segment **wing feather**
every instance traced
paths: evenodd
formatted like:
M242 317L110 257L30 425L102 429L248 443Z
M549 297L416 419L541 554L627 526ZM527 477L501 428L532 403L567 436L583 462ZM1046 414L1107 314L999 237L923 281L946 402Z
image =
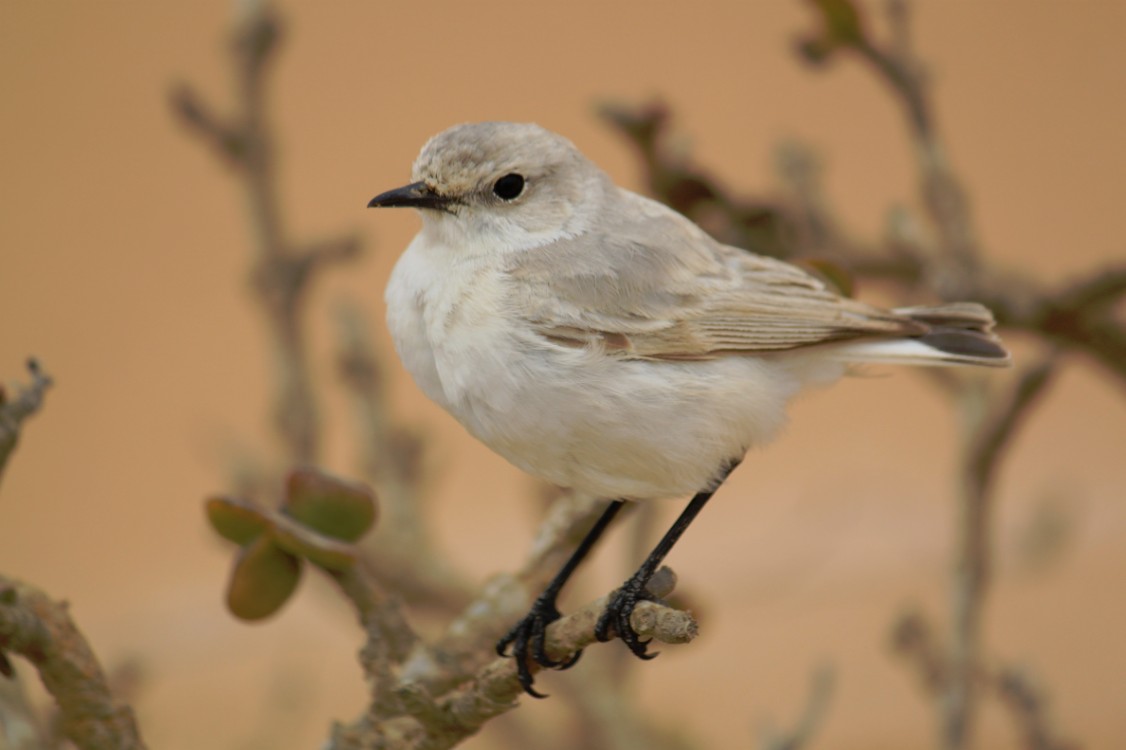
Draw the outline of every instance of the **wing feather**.
M604 214L613 218L608 225L513 256L506 271L513 284L512 309L545 339L568 346L602 346L608 352L632 358L661 359L704 359L733 354L775 351L865 336L919 335L928 327L904 314L883 310L836 294L815 277L789 264L718 243L685 218L658 203L620 190L621 209Z

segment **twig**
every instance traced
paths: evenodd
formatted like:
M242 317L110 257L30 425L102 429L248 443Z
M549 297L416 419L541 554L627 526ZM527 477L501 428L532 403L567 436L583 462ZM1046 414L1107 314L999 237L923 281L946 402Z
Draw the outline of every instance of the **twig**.
M53 601L36 589L0 575L0 651L8 651L27 658L37 669L44 685L59 707L63 733L82 750L140 750L144 748L132 710L114 700L102 670L89 646L67 613L67 605Z
M893 626L890 636L890 645L895 654L907 660L917 674L927 692L934 696L940 696L949 684L949 668L946 654L929 621L921 613L910 611L901 615Z
M1087 353L1126 386L1126 326L1115 313L1115 304L1126 296L1126 267L1120 264L1090 273L1085 279L1054 289L1026 278L1023 274L987 260L975 235L968 197L945 157L922 67L912 51L907 3L897 0L888 3L891 38L886 43L875 40L856 4L848 0L811 0L820 21L819 29L801 40L800 52L812 63L823 64L839 53L854 55L885 82L902 109L914 144L924 221L917 221L905 210L896 211L888 236L879 244L862 243L846 236L824 201L815 162L799 149L789 148L779 161L791 196L777 204L774 216L784 227L777 235L790 244L776 253L782 258L824 253L861 277L896 282L904 293L945 300L974 299L992 309L1000 327L1030 332L1054 350ZM979 424L967 453L961 497L958 554L953 586L953 630L950 649L926 668L948 693L944 705L945 746L954 750L968 744L979 630L989 555L990 492L997 465L1019 422L1055 370L1054 358L1028 370L1006 405ZM677 195L707 196L705 200L678 205L697 219L719 212L728 226L740 224L739 202L681 155L673 159L664 145L670 117L666 107L647 107L628 112L618 108L608 119L640 148L652 193L673 205ZM974 394L961 383L942 381L946 393L968 404ZM728 242L730 232L713 232ZM679 175L685 185L669 179ZM761 252L748 243L736 243Z
M976 676L980 670L980 632L985 595L990 579L991 539L993 498L992 483L1003 452L1031 407L1047 386L1056 367L1057 359L1054 354L1025 370L1005 401L986 414L980 405L982 391L975 385L966 385L963 401L970 424L968 434L969 449L962 470L962 491L959 498L955 563L951 596L952 627L949 660L950 674L943 697L944 731L946 747L961 748L966 746L973 722L975 700Z
M762 750L800 750L810 744L814 735L823 723L833 691L835 676L833 668L826 663L815 670L811 678L811 684L806 703L801 715L792 729L783 734L769 726L763 727L759 745Z
M425 506L425 486L422 468L423 441L414 430L393 423L386 395L382 365L371 343L362 315L354 306L345 304L338 309L337 319L339 334L338 372L352 399L352 411L357 421L364 473L378 489L384 518L374 532L363 544L372 572L388 587L402 593L408 603L452 613L459 611L470 602L469 586L434 545L422 518L422 511Z
M432 692L420 682L405 682L400 692L410 715L382 722L362 721L348 727L337 726L328 745L332 750L352 750L382 748L401 750L443 750L474 734L489 720L514 708L522 690L513 660L509 658L494 658L476 671L468 681L439 700L431 698ZM548 626L545 648L550 658L562 660L595 643L594 627L608 600L607 595ZM652 602L642 602L632 614L631 624L638 634L668 644L688 643L696 636L696 624L690 614ZM667 586L671 580L666 577L659 585Z
M266 71L272 61L281 35L281 22L264 3L255 3L236 31L231 47L239 111L226 119L218 115L186 84L178 84L172 91L172 107L182 122L224 157L242 175L258 254L251 276L252 287L266 316L273 343L278 378L273 409L273 423L291 464L313 463L319 454L320 421L308 363L306 338L301 324L303 304L311 282L321 268L359 255L359 240L350 236L298 245L288 238L277 193L275 142L266 117Z
M478 595L446 628L442 636L431 646L429 659L415 663L405 676L409 679L424 683L432 693L439 694L463 681L490 659L496 642L525 611L605 509L605 502L588 496L565 495L553 503L539 529L527 559L516 572L498 574L485 583Z
M43 372L35 359L28 359L27 368L31 376L31 384L25 387L18 387L14 398L9 398L2 387L0 387L0 480L2 480L8 459L18 442L22 422L37 411L41 406L46 391L53 383L51 377Z
M1047 699L1040 688L1036 686L1027 674L1017 668L1009 668L1001 671L995 678L995 688L1002 702L1009 710L1021 733L1021 747L1025 750L1079 750L1078 744L1061 738L1056 735L1048 714Z

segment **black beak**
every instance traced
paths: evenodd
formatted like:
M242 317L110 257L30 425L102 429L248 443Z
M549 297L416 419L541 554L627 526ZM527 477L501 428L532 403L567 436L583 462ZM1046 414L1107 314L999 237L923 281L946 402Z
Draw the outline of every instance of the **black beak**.
M423 182L417 182L379 194L368 203L367 207L403 207L426 208L445 210L455 201L450 198L439 195L431 189Z

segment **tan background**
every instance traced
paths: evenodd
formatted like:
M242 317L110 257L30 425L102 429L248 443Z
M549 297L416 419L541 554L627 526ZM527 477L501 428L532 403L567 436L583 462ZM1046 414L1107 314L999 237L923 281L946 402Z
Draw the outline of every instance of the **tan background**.
M227 3L8 3L0 7L0 376L17 377L27 354L39 356L59 384L25 434L0 495L0 569L64 596L107 663L138 656L149 675L137 707L154 748L315 747L332 718L351 719L364 703L353 655L359 640L347 612L323 586L307 585L280 618L255 628L234 622L220 605L229 552L203 526L200 499L225 485L225 457L235 444L265 450L266 351L244 284L249 235L240 197L227 171L169 117L169 83L189 78L219 104L230 95L221 40L233 12ZM807 138L827 154L829 195L856 232L876 232L890 203L910 197L914 175L899 113L882 88L853 63L816 75L795 62L790 40L809 20L800 3L569 3L284 3L291 24L272 92L283 152L282 189L289 223L302 238L356 229L371 241L367 258L324 284L312 299L318 376L330 383L328 309L342 293L362 297L386 346L380 295L392 262L418 226L410 212L366 213L369 197L406 181L414 154L428 136L455 122L483 119L533 120L566 134L625 185L639 185L633 154L591 114L595 101L663 95L680 114L679 124L699 160L745 194L771 191L770 147L784 137ZM886 651L886 631L895 614L911 603L943 618L951 532L950 480L956 421L923 379L898 371L889 377L854 380L799 402L784 440L751 458L677 549L672 560L704 613L704 635L690 648L671 649L637 675L647 706L709 747L748 747L757 721L797 715L812 667L824 659L837 665L839 686L819 747L875 749L930 746L935 715L908 672ZM1126 254L1126 101L1124 94L1126 3L925 3L918 15L917 46L932 65L942 129L973 197L982 236L993 256L1053 283ZM1091 747L1126 747L1126 507L1123 502L1126 419L1122 387L1076 359L1022 433L1001 475L998 580L988 611L988 651L998 660L1028 664L1050 692L1059 726ZM533 515L525 478L473 441L419 394L395 363L397 413L431 429L443 469L437 480L439 533L474 577L512 565L526 552ZM1051 565L1023 564L1019 540L1047 497L1071 519L1068 543ZM341 399L329 401L330 466L348 472L350 427ZM1010 724L994 710L983 727L987 747L1015 747ZM624 534L619 530L592 588L613 585Z

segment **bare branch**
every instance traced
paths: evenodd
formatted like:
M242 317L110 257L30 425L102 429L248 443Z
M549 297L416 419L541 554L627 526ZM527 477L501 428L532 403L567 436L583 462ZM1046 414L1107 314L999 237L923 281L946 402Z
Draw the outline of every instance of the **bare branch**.
M1004 450L1011 442L1012 437L1051 380L1057 368L1058 356L1053 353L1041 361L1024 369L1005 401L994 407L991 413L973 431L973 437L966 463L966 477L974 496L983 497L989 493L996 470Z
M320 444L320 416L312 384L301 312L308 288L319 270L339 261L349 260L359 255L360 243L354 236L313 242L301 248L288 237L277 193L277 164L273 133L268 123L266 104L266 75L282 34L282 23L266 3L253 3L241 20L232 41L232 76L235 82L237 109L233 115L221 117L187 84L175 85L171 97L174 114L195 134L200 136L233 165L241 176L257 250L257 258L250 274L253 289L264 312L274 347L277 379L273 410L274 427L286 450L289 464L313 463L317 458Z
M387 399L382 365L371 343L363 316L353 305L341 305L337 317L339 333L338 373L352 398L351 411L357 421L364 474L379 489L384 519L364 543L365 554L375 575L389 588L401 592L408 602L453 613L466 606L470 599L469 586L433 544L421 514L425 505L424 480L421 468L423 441L416 431L393 423Z
M910 611L901 615L893 627L890 636L890 645L895 654L907 660L913 666L926 690L934 696L940 695L949 683L949 670L945 652L929 621L918 612Z
M984 396L982 389L974 385L964 387L963 403L969 422L968 452L962 470L963 487L959 498L956 548L952 592L952 628L950 648L950 674L944 701L944 729L947 748L961 748L967 744L974 711L977 675L980 671L980 632L985 596L990 580L991 543L993 496L991 492L993 479L1004 450L1031 407L1047 386L1056 367L1057 358L1054 354L1025 370L1006 399L991 409L983 409L981 402Z
M144 748L132 710L114 700L103 672L93 652L69 616L65 603L55 602L36 589L0 575L0 650L17 654L29 660L38 670L44 685L59 707L63 733L82 750L140 750Z
M0 480L2 480L8 459L18 442L22 423L41 407L45 392L53 383L52 378L40 369L38 362L34 359L28 359L27 368L31 376L31 385L18 388L14 397L9 397L0 386Z
M433 693L422 683L405 680L399 692L406 715L380 722L369 717L348 727L337 726L328 745L332 750L350 750L382 748L401 750L443 750L474 734L489 720L514 708L522 690L512 658L495 658L476 670L466 682L437 700L431 697ZM562 661L595 643L594 628L608 601L608 595L553 623L546 632L546 648L548 657ZM688 643L696 636L697 626L690 614L653 602L641 602L631 616L631 626L641 635L668 644ZM668 570L655 582L666 595L670 591L674 578Z
M1079 744L1057 737L1048 713L1048 700L1041 690L1024 671L1014 668L1002 669L995 679L995 688L1002 702L1009 710L1021 734L1021 747L1025 750L1079 750Z
M760 750L800 750L810 744L813 737L824 721L832 694L835 679L832 667L824 663L813 672L807 701L801 715L792 729L783 733L769 726L764 726L761 731Z

